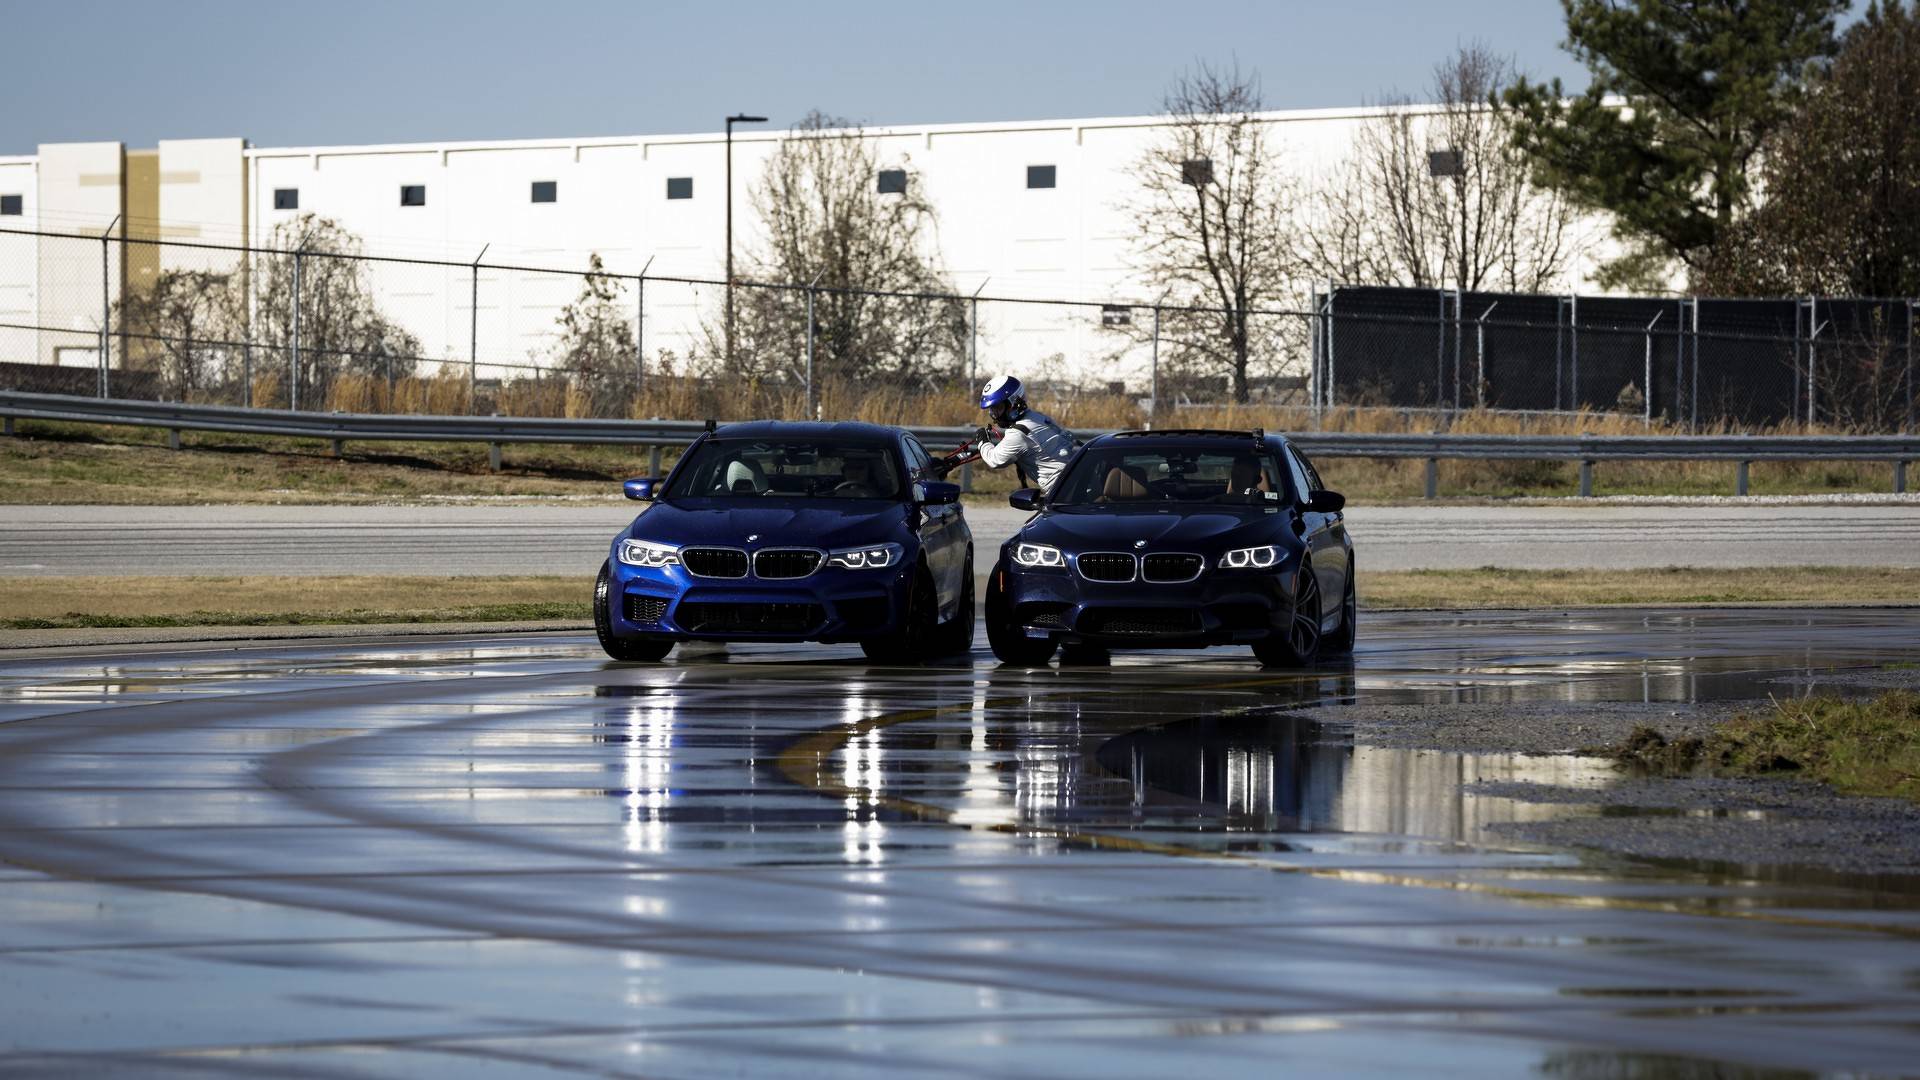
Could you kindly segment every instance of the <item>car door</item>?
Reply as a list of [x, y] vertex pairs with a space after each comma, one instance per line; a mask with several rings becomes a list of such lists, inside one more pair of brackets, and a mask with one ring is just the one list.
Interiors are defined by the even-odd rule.
[[1314, 573], [1320, 587], [1323, 623], [1328, 613], [1338, 610], [1343, 598], [1348, 566], [1343, 517], [1340, 512], [1322, 513], [1309, 509], [1304, 503], [1316, 492], [1322, 490], [1317, 474], [1303, 456], [1288, 443], [1283, 455], [1296, 492], [1300, 493], [1303, 502], [1299, 509]]
[[[964, 558], [964, 542], [956, 540], [959, 534], [960, 508], [957, 504], [920, 506], [920, 535], [936, 585], [943, 613], [959, 600], [961, 575]], [[911, 480], [916, 484], [938, 479], [931, 456], [911, 435], [903, 437], [902, 447]]]

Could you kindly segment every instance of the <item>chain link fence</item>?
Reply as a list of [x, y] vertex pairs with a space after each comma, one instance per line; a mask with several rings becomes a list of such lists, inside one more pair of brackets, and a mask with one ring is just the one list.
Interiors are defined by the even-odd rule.
[[1044, 408], [1077, 427], [1216, 426], [1350, 427], [1377, 412], [1399, 425], [1440, 430], [1464, 413], [1632, 421], [1666, 430], [1756, 429], [1801, 424], [1871, 432], [1915, 429], [1915, 301], [1826, 298], [1741, 300], [1560, 296], [1345, 286], [1322, 287], [1292, 307], [1240, 311], [1154, 302], [847, 290], [814, 284], [715, 280], [510, 265], [397, 258], [308, 248], [254, 248], [71, 233], [0, 230], [0, 388], [318, 411], [697, 419], [842, 418], [925, 425], [971, 424], [977, 387], [995, 372], [1017, 372]]

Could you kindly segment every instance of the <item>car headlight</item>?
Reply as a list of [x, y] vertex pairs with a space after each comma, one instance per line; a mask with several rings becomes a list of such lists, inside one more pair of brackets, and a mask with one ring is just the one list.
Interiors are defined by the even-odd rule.
[[1273, 567], [1281, 561], [1281, 550], [1273, 544], [1232, 550], [1225, 553], [1221, 563], [1224, 568], [1235, 569], [1264, 569]]
[[1021, 543], [1016, 546], [1013, 557], [1017, 564], [1026, 567], [1062, 567], [1066, 564], [1064, 556], [1058, 548], [1049, 545], [1029, 543]]
[[634, 539], [627, 539], [620, 542], [619, 557], [623, 563], [646, 568], [660, 568], [679, 565], [681, 561], [676, 546]]
[[854, 570], [886, 568], [900, 561], [903, 551], [902, 546], [895, 544], [878, 545], [834, 550], [829, 552], [827, 561], [830, 566]]

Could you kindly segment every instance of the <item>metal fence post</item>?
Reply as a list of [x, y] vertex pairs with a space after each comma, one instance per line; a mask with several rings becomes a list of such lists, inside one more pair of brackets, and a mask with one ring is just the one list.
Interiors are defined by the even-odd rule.
[[290, 411], [299, 411], [299, 386], [301, 306], [301, 296], [303, 261], [303, 247], [295, 249], [293, 268], [290, 368], [290, 390], [289, 405]]
[[111, 302], [109, 239], [112, 229], [119, 220], [119, 214], [101, 236], [102, 317], [99, 340], [98, 357], [98, 397], [105, 398], [109, 396], [110, 324]]
[[1150, 357], [1150, 389], [1147, 428], [1152, 429], [1157, 420], [1159, 393], [1159, 358], [1161, 334], [1162, 308], [1157, 303], [1153, 309], [1152, 334]]
[[1657, 312], [1646, 328], [1643, 386], [1643, 421], [1646, 427], [1651, 427], [1652, 401], [1653, 353], [1654, 329], [1665, 311], [1661, 310]]
[[471, 265], [469, 398], [469, 414], [474, 415], [477, 411], [477, 324], [478, 302], [478, 269], [486, 251], [490, 247], [490, 243], [486, 243]]
[[1447, 294], [1444, 289], [1435, 288], [1438, 305], [1438, 318], [1436, 328], [1436, 366], [1435, 407], [1444, 411], [1446, 405], [1445, 382], [1445, 355]]
[[811, 420], [815, 418], [816, 409], [815, 388], [815, 299], [813, 286], [811, 283], [806, 290], [806, 319], [807, 323], [806, 344], [806, 415], [804, 419]]
[[1570, 410], [1577, 411], [1579, 407], [1579, 360], [1578, 337], [1578, 298], [1576, 293], [1571, 295], [1569, 310], [1569, 383], [1568, 406]]
[[636, 294], [635, 348], [636, 378], [636, 394], [644, 394], [645, 386], [644, 342], [645, 298], [646, 274], [656, 256], [650, 256], [637, 277]]
[[1327, 302], [1326, 331], [1327, 335], [1326, 354], [1327, 380], [1327, 405], [1330, 411], [1336, 404], [1335, 392], [1337, 383], [1335, 344], [1335, 331], [1337, 320], [1334, 304], [1338, 289], [1330, 283]]
[[1700, 348], [1699, 319], [1700, 312], [1699, 299], [1696, 295], [1692, 300], [1692, 329], [1693, 357], [1690, 400], [1691, 404], [1689, 426], [1690, 432], [1697, 432], [1699, 423], [1699, 382]]
[[1462, 407], [1461, 376], [1461, 369], [1463, 345], [1464, 293], [1459, 286], [1454, 289], [1454, 307], [1453, 311], [1454, 333], [1453, 379], [1454, 389], [1453, 407], [1457, 411]]
[[1477, 341], [1476, 390], [1475, 400], [1478, 407], [1483, 409], [1487, 407], [1485, 392], [1486, 387], [1485, 366], [1485, 322], [1500, 302], [1496, 300], [1484, 311], [1477, 321], [1476, 334]]

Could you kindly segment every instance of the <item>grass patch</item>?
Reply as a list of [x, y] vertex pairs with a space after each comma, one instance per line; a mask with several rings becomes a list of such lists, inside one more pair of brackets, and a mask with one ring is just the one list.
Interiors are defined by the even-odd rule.
[[19, 630], [73, 628], [296, 625], [446, 622], [487, 622], [590, 618], [591, 579], [578, 576], [496, 577], [349, 576], [288, 579], [268, 576], [196, 577], [56, 577], [0, 579], [0, 628]]
[[1670, 567], [1631, 571], [1475, 569], [1359, 572], [1356, 586], [1361, 604], [1370, 609], [1447, 608], [1508, 608], [1781, 602], [1804, 602], [1810, 604], [1878, 602], [1920, 603], [1920, 568], [1864, 567], [1817, 567], [1710, 569]]
[[1621, 744], [1599, 750], [1605, 755], [1661, 775], [1685, 774], [1703, 768], [1716, 773], [1743, 775], [1790, 775], [1823, 783], [1844, 794], [1898, 797], [1920, 802], [1920, 692], [1892, 691], [1864, 701], [1824, 697], [1775, 701], [1768, 711], [1727, 719], [1704, 739], [1689, 737], [1670, 741], [1652, 728], [1639, 727]]

